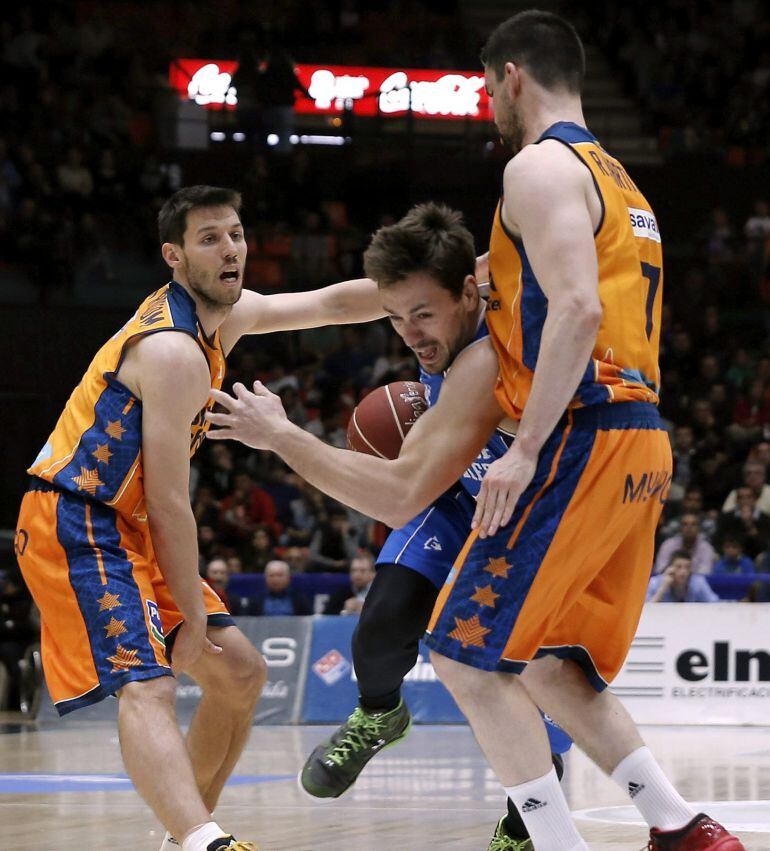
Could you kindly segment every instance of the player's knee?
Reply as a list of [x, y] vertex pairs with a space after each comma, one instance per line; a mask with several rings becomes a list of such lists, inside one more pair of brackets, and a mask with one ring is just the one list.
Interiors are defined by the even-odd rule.
[[176, 682], [174, 678], [166, 676], [159, 676], [154, 678], [129, 682], [120, 689], [118, 693], [120, 713], [152, 711], [154, 709], [166, 709], [173, 708], [176, 695]]
[[[225, 640], [224, 636], [221, 640], [222, 653], [202, 656], [202, 663], [191, 673], [204, 692], [219, 694], [226, 693], [230, 703], [253, 705], [260, 695], [267, 678], [267, 667], [264, 659], [257, 649], [239, 632], [229, 634]], [[217, 643], [217, 636], [213, 635], [212, 640]]]
[[249, 656], [247, 664], [246, 679], [244, 686], [250, 696], [255, 702], [260, 697], [265, 684], [267, 680], [267, 667], [265, 659], [262, 655], [256, 648], [252, 648], [252, 652]]
[[374, 639], [383, 634], [383, 630], [388, 626], [392, 626], [392, 620], [389, 620], [389, 616], [396, 614], [387, 600], [379, 599], [365, 602], [354, 635], [354, 642], [365, 647]]
[[489, 674], [458, 662], [431, 650], [430, 655], [431, 662], [437, 675], [442, 682], [452, 693], [456, 698], [466, 694], [477, 694], [481, 680], [489, 676]]
[[360, 616], [357, 630], [365, 637], [376, 635], [386, 634], [399, 640], [410, 641], [418, 639], [424, 631], [425, 626], [418, 617], [403, 600], [386, 594], [382, 594], [375, 597], [367, 597]]
[[395, 603], [386, 597], [381, 597], [375, 600], [366, 601], [353, 635], [352, 643], [354, 658], [366, 658], [374, 660], [385, 652], [390, 653], [396, 650], [401, 650], [404, 645], [416, 640], [417, 636], [412, 638], [408, 624], [402, 624], [403, 613]]
[[535, 700], [542, 699], [545, 703], [553, 693], [563, 693], [569, 682], [575, 679], [585, 680], [585, 676], [580, 668], [570, 660], [559, 659], [555, 656], [546, 655], [531, 661], [521, 675], [522, 682], [527, 690]]

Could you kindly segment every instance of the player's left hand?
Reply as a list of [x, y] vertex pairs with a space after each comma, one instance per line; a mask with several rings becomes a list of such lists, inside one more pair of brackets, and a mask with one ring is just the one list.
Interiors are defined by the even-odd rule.
[[472, 522], [472, 528], [478, 529], [481, 538], [494, 535], [498, 529], [509, 523], [520, 496], [531, 482], [536, 470], [537, 462], [537, 455], [532, 456], [525, 453], [518, 443], [514, 443], [505, 455], [491, 464], [485, 473], [477, 500], [476, 510]]
[[236, 382], [233, 387], [234, 396], [212, 388], [211, 397], [224, 408], [225, 412], [206, 412], [206, 418], [219, 428], [207, 431], [207, 438], [212, 440], [235, 439], [254, 449], [271, 449], [271, 438], [287, 425], [288, 421], [280, 398], [271, 392], [259, 381], [255, 381], [252, 393], [242, 383]]

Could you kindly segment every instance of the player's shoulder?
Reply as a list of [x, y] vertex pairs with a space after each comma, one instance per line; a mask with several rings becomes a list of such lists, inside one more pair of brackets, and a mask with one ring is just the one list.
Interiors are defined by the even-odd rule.
[[451, 380], [453, 384], [459, 384], [485, 364], [497, 361], [497, 357], [490, 337], [488, 333], [477, 337], [458, 353], [447, 373], [447, 381]]
[[182, 380], [199, 374], [208, 376], [209, 372], [205, 355], [198, 342], [191, 333], [177, 329], [169, 328], [143, 336], [132, 346], [134, 359], [143, 372], [177, 376]]
[[504, 173], [505, 183], [514, 187], [539, 189], [543, 187], [554, 186], [568, 182], [582, 179], [586, 170], [581, 164], [578, 158], [566, 144], [554, 139], [547, 139], [540, 142], [527, 145], [507, 163]]

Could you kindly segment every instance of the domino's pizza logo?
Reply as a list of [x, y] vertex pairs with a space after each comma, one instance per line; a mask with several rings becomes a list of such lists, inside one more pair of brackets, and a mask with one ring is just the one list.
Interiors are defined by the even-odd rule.
[[146, 600], [146, 603], [150, 625], [150, 630], [153, 637], [165, 648], [165, 639], [163, 633], [163, 629], [159, 611], [157, 604], [152, 600]]
[[328, 686], [333, 685], [351, 671], [351, 663], [336, 649], [332, 649], [325, 654], [313, 664], [312, 668], [315, 674]]

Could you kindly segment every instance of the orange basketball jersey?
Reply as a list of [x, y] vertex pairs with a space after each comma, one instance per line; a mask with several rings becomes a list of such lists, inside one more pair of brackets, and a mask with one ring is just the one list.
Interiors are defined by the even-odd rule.
[[[608, 154], [589, 131], [573, 123], [559, 122], [548, 129], [537, 142], [552, 138], [566, 145], [591, 172], [602, 206], [602, 217], [595, 234], [598, 263], [599, 294], [603, 316], [592, 355], [570, 407], [579, 407], [608, 402], [645, 401], [657, 404], [660, 382], [658, 361], [662, 299], [662, 248], [657, 222], [650, 206], [619, 162]], [[499, 203], [494, 218], [490, 242], [490, 300], [487, 320], [501, 366], [496, 393], [501, 405], [511, 418], [520, 419], [529, 395], [548, 304], [529, 263], [523, 242], [504, 227]]]
[[[196, 339], [209, 364], [212, 387], [221, 388], [226, 362], [216, 331], [212, 339], [207, 338], [198, 320], [194, 301], [180, 284], [173, 281], [148, 297], [132, 317], [96, 354], [83, 378], [70, 397], [52, 433], [28, 472], [32, 475], [51, 483], [60, 489], [93, 499], [112, 507], [133, 525], [146, 523], [142, 479], [142, 403], [116, 377], [128, 345], [140, 337], [163, 331], [177, 331], [190, 334]], [[205, 412], [214, 402], [209, 402], [191, 424], [191, 456], [199, 446], [208, 427]]]

